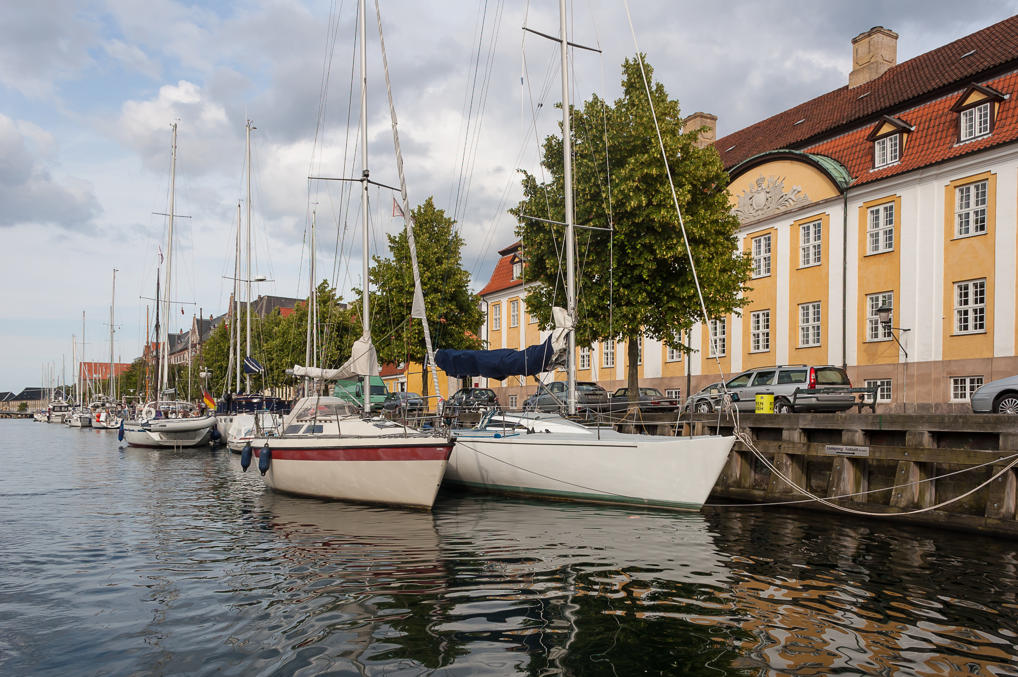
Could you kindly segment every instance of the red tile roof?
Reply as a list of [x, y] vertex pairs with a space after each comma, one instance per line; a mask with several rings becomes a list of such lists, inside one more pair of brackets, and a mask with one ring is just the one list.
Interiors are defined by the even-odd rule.
[[482, 296], [514, 287], [523, 285], [523, 280], [519, 279], [513, 279], [512, 260], [521, 245], [519, 241], [512, 245], [498, 252], [502, 257], [496, 265], [491, 277], [486, 285], [478, 294]]
[[893, 67], [875, 80], [852, 89], [842, 87], [717, 140], [715, 144], [726, 167], [730, 168], [759, 153], [779, 149], [803, 149], [833, 135], [860, 125], [867, 126], [884, 114], [898, 115], [898, 110], [959, 89], [959, 85], [1001, 74], [1003, 68], [1018, 59], [1018, 15], [1005, 20]]
[[1011, 96], [1000, 104], [992, 135], [958, 144], [959, 115], [950, 110], [960, 95], [960, 90], [911, 110], [899, 113], [896, 117], [914, 127], [915, 131], [907, 133], [905, 142], [899, 162], [878, 170], [873, 170], [873, 142], [866, 140], [872, 130], [870, 126], [861, 127], [848, 133], [806, 148], [807, 152], [831, 157], [841, 163], [855, 179], [852, 185], [861, 185], [957, 157], [1018, 140], [1018, 71], [988, 82], [993, 87]]
[[395, 363], [386, 363], [380, 366], [379, 376], [383, 378], [396, 376], [405, 373], [407, 369], [406, 363], [401, 366]]

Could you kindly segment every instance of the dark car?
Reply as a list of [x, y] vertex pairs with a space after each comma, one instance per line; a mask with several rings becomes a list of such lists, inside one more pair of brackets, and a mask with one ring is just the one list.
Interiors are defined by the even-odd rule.
[[[537, 392], [526, 399], [523, 404], [523, 411], [537, 411], [565, 413], [567, 409], [567, 382], [555, 381], [549, 384], [541, 384]], [[606, 390], [596, 383], [592, 382], [576, 382], [577, 409], [595, 411], [603, 409], [608, 401], [608, 395]]]
[[500, 406], [495, 393], [491, 388], [461, 388], [448, 399], [445, 404], [445, 411], [447, 415], [453, 415], [465, 411], [478, 411]]
[[616, 390], [612, 395], [609, 401], [609, 410], [616, 413], [625, 411], [635, 405], [642, 411], [646, 412], [657, 411], [669, 411], [678, 407], [679, 403], [678, 399], [666, 397], [657, 388], [647, 387], [640, 387], [638, 397], [630, 397], [628, 387], [623, 387]]
[[387, 395], [385, 400], [382, 404], [383, 411], [388, 412], [405, 412], [414, 414], [418, 414], [424, 412], [424, 401], [418, 393], [406, 392], [392, 392]]

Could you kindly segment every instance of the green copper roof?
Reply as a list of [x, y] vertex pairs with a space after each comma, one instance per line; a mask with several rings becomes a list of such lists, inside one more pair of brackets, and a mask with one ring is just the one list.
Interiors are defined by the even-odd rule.
[[853, 183], [853, 178], [845, 167], [837, 161], [827, 156], [786, 149], [767, 151], [748, 158], [731, 169], [728, 175], [735, 177], [750, 167], [764, 163], [770, 158], [779, 159], [793, 159], [797, 156], [800, 160], [816, 166], [829, 176], [842, 193]]

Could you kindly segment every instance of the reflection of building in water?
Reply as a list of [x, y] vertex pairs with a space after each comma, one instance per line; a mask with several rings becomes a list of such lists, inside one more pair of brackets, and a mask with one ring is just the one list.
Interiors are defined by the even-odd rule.
[[[1001, 667], [1015, 664], [1014, 647], [980, 628], [968, 616], [967, 609], [978, 609], [992, 617], [1001, 612], [971, 600], [958, 600], [915, 585], [933, 571], [927, 563], [938, 556], [935, 540], [915, 538], [905, 532], [875, 535], [870, 527], [845, 527], [825, 523], [751, 515], [743, 511], [736, 514], [720, 512], [711, 517], [731, 544], [761, 545], [732, 561], [728, 621], [745, 632], [737, 648], [757, 666], [783, 673], [802, 675], [826, 675], [845, 670], [874, 674], [895, 674], [904, 669], [913, 674], [998, 674]], [[824, 548], [836, 554], [838, 562], [820, 561], [813, 565], [800, 562]], [[937, 566], [945, 589], [957, 588], [957, 577], [965, 577], [965, 571], [948, 572]], [[1015, 580], [1014, 552], [1001, 563]], [[951, 622], [958, 619], [969, 622], [967, 626]], [[711, 625], [716, 619], [704, 618]]]

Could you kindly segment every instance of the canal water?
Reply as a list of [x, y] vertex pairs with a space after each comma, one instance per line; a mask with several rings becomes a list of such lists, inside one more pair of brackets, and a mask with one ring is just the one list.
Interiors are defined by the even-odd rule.
[[283, 496], [267, 491], [255, 469], [242, 473], [238, 457], [227, 452], [121, 449], [114, 431], [82, 430], [25, 421], [2, 421], [0, 430], [0, 674], [9, 675], [417, 675], [633, 675], [1018, 674], [1018, 544], [974, 535], [904, 527], [878, 521], [756, 507], [718, 508], [687, 514], [441, 494], [432, 513], [363, 507]]

